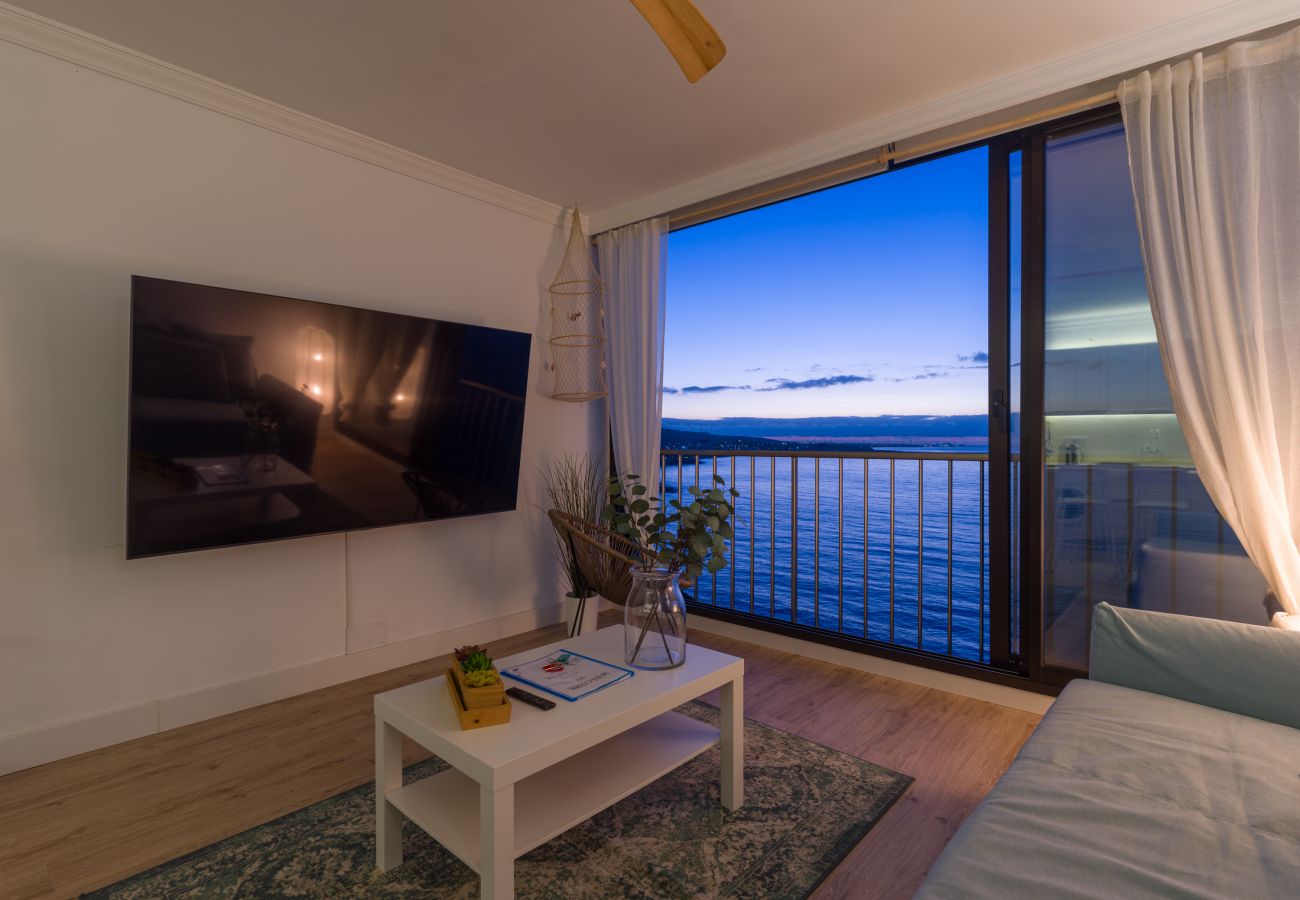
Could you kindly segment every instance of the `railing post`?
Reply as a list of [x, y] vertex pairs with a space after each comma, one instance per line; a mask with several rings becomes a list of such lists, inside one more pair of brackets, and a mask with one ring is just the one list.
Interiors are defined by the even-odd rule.
[[[717, 474], [717, 454], [711, 455], [710, 470], [712, 476], [708, 485], [707, 490], [713, 490], [716, 484], [714, 480]], [[716, 598], [717, 576], [716, 572], [710, 572], [710, 592], [712, 604], [716, 606]], [[698, 468], [697, 470], [697, 487], [698, 485]]]
[[750, 523], [749, 533], [750, 543], [750, 566], [749, 605], [751, 614], [755, 612], [755, 572], [756, 568], [755, 545], [756, 517], [756, 506], [757, 494], [755, 485], [756, 463], [756, 458], [750, 455], [749, 459], [750, 469], [750, 489], [749, 493]]
[[[729, 607], [735, 609], [735, 549], [736, 543], [734, 538], [736, 521], [733, 514], [732, 524], [733, 528], [733, 538], [729, 543], [730, 558], [729, 573], [730, 577], [729, 592]], [[733, 454], [730, 458], [730, 477], [727, 486], [728, 490], [735, 487], [735, 458]]]
[[869, 633], [868, 625], [869, 619], [869, 501], [870, 489], [869, 485], [870, 477], [869, 458], [863, 458], [863, 467], [864, 494], [863, 503], [863, 638], [867, 637]]
[[770, 491], [769, 573], [770, 584], [769, 605], [769, 617], [775, 618], [775, 584], [776, 580], [775, 565], [776, 499], [776, 479], [777, 463], [775, 455], [770, 458], [771, 464], [770, 479], [769, 483]]
[[791, 480], [791, 584], [790, 599], [791, 607], [790, 614], [792, 623], [797, 623], [798, 571], [798, 457], [792, 455], [791, 460], [792, 475]]
[[814, 462], [814, 540], [813, 552], [814, 572], [814, 627], [820, 627], [820, 613], [819, 609], [820, 597], [820, 457], [815, 457]]
[[985, 462], [981, 460], [979, 464], [979, 492], [978, 496], [979, 514], [979, 643], [977, 653], [978, 661], [984, 662], [985, 613]]
[[924, 486], [924, 460], [920, 459], [917, 464], [918, 486], [918, 498], [917, 573], [918, 580], [917, 591], [917, 649], [923, 649], [923, 627], [924, 609], [923, 605], [924, 587]]
[[952, 655], [953, 574], [953, 484], [954, 464], [950, 458], [947, 462], [947, 655]]
[[895, 459], [891, 456], [889, 470], [889, 615], [889, 640], [892, 644], [895, 639], [895, 498]]
[[1177, 467], [1171, 467], [1170, 520], [1170, 567], [1169, 590], [1169, 612], [1176, 612], [1178, 548], [1178, 496], [1179, 490], [1178, 475], [1179, 471]]
[[843, 633], [844, 603], [844, 592], [843, 588], [844, 576], [843, 544], [844, 506], [844, 461], [842, 457], [838, 461], [838, 469], [837, 536], [837, 564], [838, 586], [838, 622], [837, 631]]

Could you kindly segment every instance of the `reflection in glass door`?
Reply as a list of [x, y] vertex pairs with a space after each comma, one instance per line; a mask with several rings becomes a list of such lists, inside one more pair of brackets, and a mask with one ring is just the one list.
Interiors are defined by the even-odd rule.
[[1148, 300], [1131, 193], [1123, 124], [1115, 117], [1048, 134], [1044, 149], [1043, 296], [1043, 536], [1042, 661], [1050, 667], [1079, 671], [1087, 667], [1092, 607], [1101, 603], [1266, 624], [1265, 583], [1213, 505], [1197, 477], [1177, 421], [1162, 367]]

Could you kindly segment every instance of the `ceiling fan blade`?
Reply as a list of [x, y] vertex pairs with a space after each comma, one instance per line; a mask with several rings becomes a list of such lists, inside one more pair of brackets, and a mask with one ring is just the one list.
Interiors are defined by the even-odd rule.
[[689, 0], [630, 0], [653, 28], [678, 63], [689, 82], [695, 83], [717, 65], [727, 53], [725, 45], [714, 29]]

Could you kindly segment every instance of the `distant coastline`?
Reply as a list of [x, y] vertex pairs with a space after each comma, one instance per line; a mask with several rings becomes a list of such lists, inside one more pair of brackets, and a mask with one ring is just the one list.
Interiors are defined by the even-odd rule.
[[661, 445], [665, 451], [738, 451], [779, 453], [794, 451], [811, 452], [928, 451], [985, 452], [988, 447], [987, 417], [980, 415], [940, 416], [817, 417], [785, 419], [751, 418], [726, 418], [711, 420], [664, 418]]
[[[871, 444], [851, 439], [829, 440], [812, 440], [797, 438], [772, 439], [742, 435], [720, 435], [707, 432], [664, 428], [661, 433], [661, 448], [665, 451], [734, 451], [769, 452], [777, 454], [793, 451], [819, 451], [826, 452], [869, 451], [878, 449]], [[690, 452], [687, 458], [693, 458], [695, 454]]]

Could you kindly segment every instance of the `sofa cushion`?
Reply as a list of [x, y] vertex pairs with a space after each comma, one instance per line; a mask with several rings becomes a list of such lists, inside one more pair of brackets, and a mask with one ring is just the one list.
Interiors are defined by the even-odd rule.
[[1300, 728], [1300, 632], [1282, 629], [1164, 613], [1116, 608], [1102, 602], [1094, 609], [1089, 679], [1152, 692]]
[[1153, 897], [1226, 898], [1292, 896], [1300, 882], [1300, 731], [1278, 724], [1112, 684], [1077, 680], [1064, 689], [1011, 767], [950, 842], [917, 896], [927, 898], [1130, 898]]

